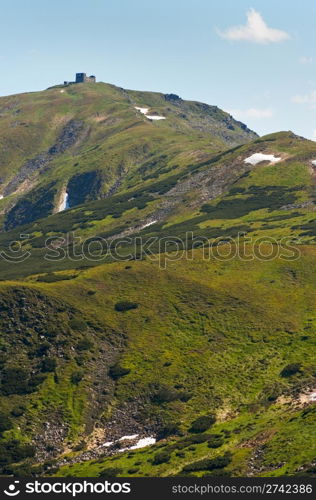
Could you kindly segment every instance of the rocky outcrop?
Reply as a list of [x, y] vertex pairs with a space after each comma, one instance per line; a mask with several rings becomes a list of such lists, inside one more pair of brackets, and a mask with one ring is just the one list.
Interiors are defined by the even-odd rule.
[[46, 186], [36, 189], [24, 197], [19, 199], [15, 206], [8, 212], [5, 223], [5, 229], [9, 230], [17, 226], [31, 222], [35, 220], [49, 215], [53, 212], [55, 195], [57, 190], [55, 181]]
[[[76, 145], [81, 143], [88, 131], [87, 126], [82, 122], [78, 120], [70, 120], [63, 129], [55, 144], [46, 151], [27, 161], [16, 175], [5, 188], [3, 192], [4, 196], [20, 192], [24, 194], [32, 188], [35, 180], [39, 174], [48, 169], [51, 161]], [[54, 210], [54, 200], [56, 192], [56, 182], [52, 182], [47, 186], [38, 188], [29, 192], [29, 194], [19, 199], [13, 208], [9, 210], [5, 223], [5, 230], [11, 229], [19, 225], [25, 224], [46, 216], [52, 214]]]
[[63, 153], [79, 141], [83, 134], [85, 129], [85, 126], [83, 122], [76, 120], [72, 120], [67, 123], [56, 142], [48, 151], [41, 153], [26, 162], [21, 168], [17, 175], [8, 183], [3, 192], [4, 196], [8, 196], [18, 190], [19, 186], [27, 180], [31, 180], [34, 175], [35, 174], [40, 172], [47, 167], [49, 163], [56, 156]]

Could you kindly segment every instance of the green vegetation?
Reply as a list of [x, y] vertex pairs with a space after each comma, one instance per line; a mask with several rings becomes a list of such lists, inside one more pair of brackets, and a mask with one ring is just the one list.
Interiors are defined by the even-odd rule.
[[190, 432], [203, 432], [209, 429], [211, 425], [215, 423], [216, 419], [215, 415], [204, 415], [206, 416], [201, 416], [192, 423], [190, 430]]
[[183, 469], [184, 472], [190, 472], [195, 471], [208, 470], [210, 471], [216, 469], [221, 469], [225, 467], [231, 462], [231, 458], [229, 454], [224, 455], [216, 457], [217, 458], [211, 459], [205, 459], [186, 465]]
[[[60, 443], [71, 442], [79, 462], [81, 452], [75, 450], [79, 442], [88, 440], [91, 430], [82, 431], [89, 421], [104, 427], [115, 418], [116, 411], [131, 405], [140, 422], [155, 422], [158, 437], [164, 440], [145, 450], [134, 450], [132, 459], [125, 453], [61, 467], [57, 474], [97, 476], [101, 470], [116, 467], [121, 469], [120, 475], [164, 475], [181, 474], [185, 466], [204, 459], [211, 460], [230, 451], [232, 460], [223, 470], [232, 475], [249, 474], [252, 455], [264, 439], [264, 452], [259, 459], [257, 475], [296, 474], [301, 467], [309, 468], [312, 461], [313, 403], [298, 408], [299, 394], [312, 387], [315, 379], [314, 345], [316, 320], [313, 314], [313, 305], [316, 298], [313, 246], [300, 246], [300, 259], [292, 261], [277, 259], [265, 261], [221, 260], [203, 260], [203, 249], [194, 250], [192, 260], [182, 259], [169, 263], [166, 269], [160, 271], [158, 263], [135, 260], [128, 271], [123, 261], [80, 271], [75, 279], [46, 283], [31, 278], [18, 284], [1, 282], [2, 352], [5, 356], [1, 382], [1, 405], [4, 409], [6, 429], [3, 434], [4, 443], [10, 440], [19, 427], [27, 439], [40, 435], [48, 418], [66, 424], [67, 433]], [[140, 307], [122, 314], [114, 307], [124, 296]], [[164, 451], [166, 461], [155, 465], [154, 456]], [[98, 406], [88, 400], [91, 392]], [[13, 311], [14, 324], [7, 319]], [[35, 319], [45, 311], [40, 322]]]
[[129, 311], [130, 310], [137, 309], [139, 304], [127, 301], [122, 301], [115, 304], [115, 310], [121, 312]]
[[[315, 254], [316, 224], [314, 162], [316, 158], [316, 144], [286, 131], [260, 138], [216, 107], [179, 100], [156, 93], [127, 91], [111, 85], [88, 84], [50, 90], [0, 99], [4, 111], [0, 117], [3, 146], [0, 157], [3, 184], [0, 274], [0, 473], [8, 475], [51, 475], [92, 477], [206, 475], [249, 476], [313, 475], [315, 452], [315, 403], [309, 394], [315, 390], [316, 279]], [[133, 445], [119, 439], [136, 433], [140, 437], [156, 436], [157, 444], [141, 449], [125, 449]], [[253, 166], [243, 160], [256, 152], [274, 153], [283, 159], [272, 166], [266, 162]], [[154, 124], [134, 109], [143, 105], [167, 118]], [[55, 213], [67, 188], [71, 209]], [[153, 241], [149, 255], [142, 250]]]

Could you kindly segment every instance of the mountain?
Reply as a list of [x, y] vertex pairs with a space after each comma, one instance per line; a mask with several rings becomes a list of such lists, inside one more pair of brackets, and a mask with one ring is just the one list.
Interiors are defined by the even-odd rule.
[[[138, 237], [142, 237], [141, 244], [152, 238], [180, 238], [186, 248], [186, 234], [191, 233], [212, 242], [243, 234], [249, 237], [265, 236], [309, 243], [315, 240], [315, 225], [314, 194], [315, 188], [314, 163], [316, 156], [316, 143], [297, 136], [291, 132], [282, 132], [256, 139], [248, 144], [229, 149], [182, 167], [174, 169], [158, 178], [154, 174], [143, 183], [123, 189], [107, 198], [82, 204], [59, 213], [13, 229], [0, 234], [0, 245], [9, 254], [12, 241], [19, 241], [22, 245], [22, 254], [31, 252], [29, 258], [16, 266], [15, 259], [0, 261], [0, 277], [8, 278], [65, 269], [97, 265], [102, 262], [119, 258], [118, 253], [113, 256], [107, 242], [118, 242], [121, 258], [139, 258], [140, 253]], [[151, 251], [156, 254], [165, 251], [158, 242], [151, 245]], [[75, 259], [63, 259], [64, 253], [80, 255]], [[60, 248], [59, 254], [48, 251], [52, 245]], [[263, 161], [253, 161], [254, 155], [263, 155]], [[177, 246], [176, 242], [170, 241], [169, 250]], [[86, 255], [84, 249], [88, 243], [90, 255]], [[104, 243], [100, 250], [100, 237]], [[20, 233], [28, 237], [21, 239]], [[268, 160], [275, 158], [275, 162]]]
[[216, 107], [196, 102], [185, 101], [173, 94], [164, 95], [158, 93], [130, 91], [104, 83], [63, 86], [40, 92], [8, 96], [0, 99], [1, 168], [1, 208], [4, 216], [4, 227], [8, 229], [60, 211], [66, 190], [70, 207], [93, 200], [101, 199], [115, 193], [137, 186], [153, 178], [161, 179], [172, 170], [176, 173], [190, 162], [203, 159], [211, 153], [219, 152], [230, 146], [242, 144], [256, 137], [247, 127]]
[[130, 91], [102, 83], [53, 87], [47, 91], [0, 98], [2, 224], [0, 236], [0, 367], [0, 465], [2, 474], [79, 476], [83, 477], [209, 475], [256, 476], [313, 475], [315, 471], [315, 298], [316, 221], [315, 200], [316, 143], [284, 131], [261, 138], [218, 108], [184, 100], [175, 95]]

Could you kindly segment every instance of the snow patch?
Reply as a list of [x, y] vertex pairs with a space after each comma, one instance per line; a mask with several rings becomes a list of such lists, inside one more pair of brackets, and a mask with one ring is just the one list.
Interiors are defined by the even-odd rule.
[[136, 107], [134, 108], [142, 113], [142, 114], [147, 115], [147, 114], [149, 110], [149, 108], [141, 107], [134, 106]]
[[313, 164], [311, 165], [316, 166], [316, 160], [314, 160], [310, 162]]
[[156, 115], [146, 115], [146, 117], [150, 120], [164, 120], [167, 118], [162, 116]]
[[138, 449], [155, 444], [156, 443], [156, 439], [153, 437], [145, 437], [147, 438], [142, 438], [138, 440], [138, 441], [135, 445], [129, 446], [131, 447], [122, 448], [119, 450], [118, 451], [122, 453], [123, 452], [130, 450]]
[[308, 395], [308, 397], [309, 401], [314, 402], [316, 402], [316, 391], [313, 392]]
[[255, 165], [263, 161], [268, 161], [271, 163], [276, 163], [280, 161], [281, 159], [281, 157], [276, 157], [272, 154], [256, 153], [254, 153], [254, 154], [244, 160], [244, 163], [249, 163], [253, 165]]
[[162, 116], [156, 115], [148, 115], [147, 113], [149, 112], [149, 108], [144, 107], [140, 107], [136, 106], [134, 108], [138, 111], [139, 111], [143, 114], [150, 120], [162, 120], [167, 118]]
[[69, 208], [69, 196], [67, 192], [64, 192], [63, 194], [57, 211], [58, 213], [63, 211]]
[[142, 448], [147, 446], [152, 445], [156, 443], [156, 439], [153, 437], [146, 437], [148, 438], [143, 438], [139, 440], [136, 444], [130, 447], [130, 449], [135, 449]]
[[115, 443], [113, 442], [106, 442], [100, 446], [105, 447], [109, 447], [113, 445]]
[[152, 225], [158, 222], [158, 220], [154, 220], [154, 221], [149, 222], [145, 224], [142, 226], [141, 225], [141, 229], [143, 229]]
[[120, 438], [119, 441], [128, 440], [133, 440], [137, 438], [138, 436], [138, 434], [133, 434], [135, 435], [127, 435]]

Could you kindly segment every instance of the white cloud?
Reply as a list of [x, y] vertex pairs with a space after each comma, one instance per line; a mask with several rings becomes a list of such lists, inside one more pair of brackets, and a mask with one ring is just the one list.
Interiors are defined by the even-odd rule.
[[234, 26], [222, 32], [219, 32], [219, 35], [224, 38], [230, 40], [243, 40], [261, 44], [278, 42], [289, 39], [290, 35], [286, 32], [278, 29], [268, 27], [261, 14], [254, 9], [250, 9], [247, 13], [247, 24], [240, 26]]
[[302, 104], [309, 104], [313, 109], [315, 108], [316, 110], [316, 90], [314, 90], [307, 94], [299, 94], [292, 97], [291, 100], [293, 103]]
[[303, 56], [299, 58], [299, 62], [302, 64], [311, 64], [313, 61], [313, 57], [312, 57]]
[[229, 113], [236, 118], [240, 120], [242, 120], [250, 118], [260, 119], [267, 118], [271, 118], [274, 114], [272, 110], [268, 108], [266, 109], [249, 108], [244, 110], [238, 109], [234, 109], [227, 111]]

